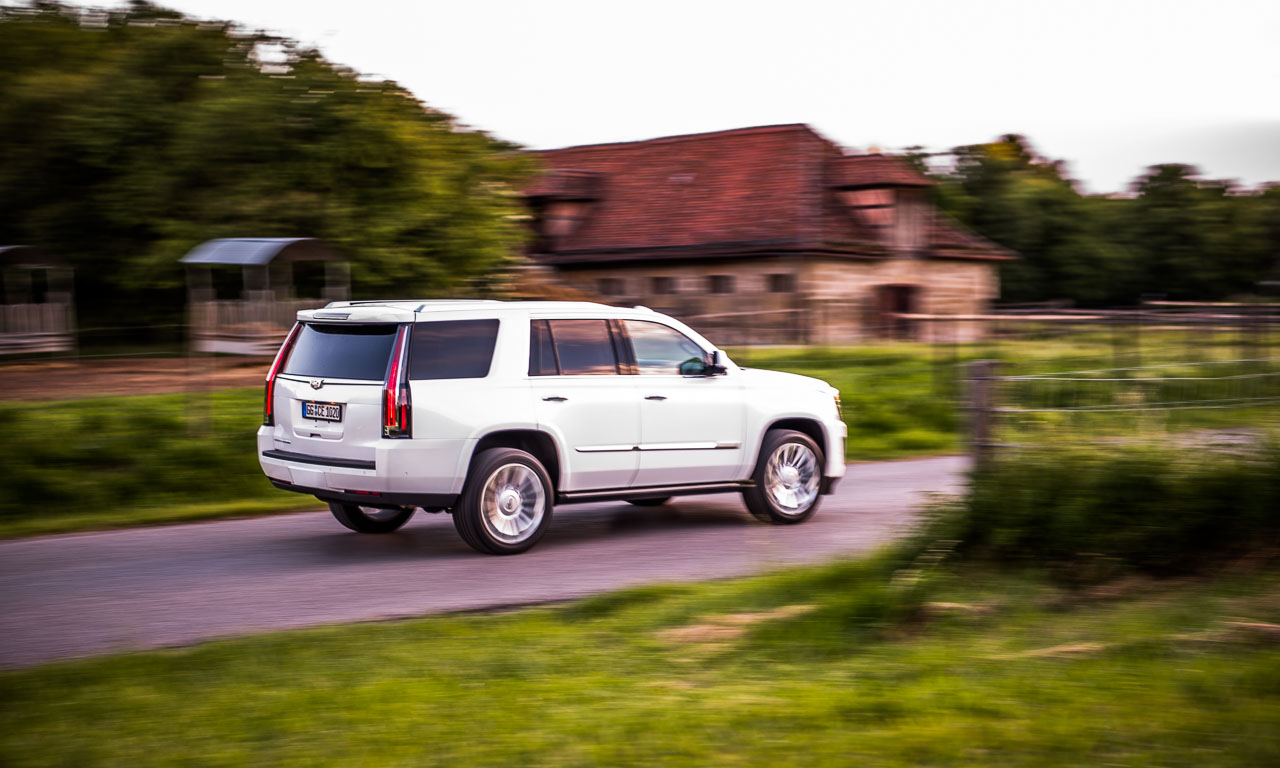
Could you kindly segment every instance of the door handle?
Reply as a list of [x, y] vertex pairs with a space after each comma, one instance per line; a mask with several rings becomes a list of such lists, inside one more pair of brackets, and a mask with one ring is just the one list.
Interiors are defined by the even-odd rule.
[[560, 402], [568, 401], [567, 397], [560, 396], [550, 396], [544, 397], [541, 399], [545, 401]]
[[655, 401], [663, 401], [669, 398], [665, 396], [659, 395], [650, 395], [645, 397], [646, 400]]

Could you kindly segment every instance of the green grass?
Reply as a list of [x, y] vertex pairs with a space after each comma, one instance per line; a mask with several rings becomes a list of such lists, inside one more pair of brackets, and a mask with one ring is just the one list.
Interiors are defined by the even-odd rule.
[[[921, 567], [887, 556], [734, 581], [630, 590], [559, 607], [306, 630], [210, 643], [198, 647], [72, 662], [0, 674], [0, 763], [8, 766], [105, 765], [380, 765], [557, 766], [638, 765], [973, 766], [1260, 766], [1280, 763], [1280, 646], [1230, 622], [1280, 622], [1280, 578], [1273, 571], [1231, 576], [1212, 582], [1138, 583], [1116, 600], [1062, 591], [1032, 576]], [[777, 610], [796, 605], [814, 606], [803, 614]]]
[[[6, 471], [0, 490], [0, 538], [27, 535], [272, 512], [316, 506], [314, 500], [272, 489], [258, 468], [253, 434], [260, 418], [261, 392], [257, 388], [208, 393], [99, 398], [57, 402], [0, 404], [0, 464]], [[1068, 337], [949, 346], [904, 343], [879, 343], [837, 348], [755, 348], [735, 350], [734, 359], [745, 365], [788, 371], [824, 379], [840, 389], [849, 432], [845, 457], [856, 462], [961, 452], [957, 375], [966, 361], [982, 358], [1002, 359], [1009, 374], [1112, 366], [1117, 364], [1234, 359], [1242, 352], [1233, 334], [1158, 334], [1148, 331], [1140, 344], [1116, 347], [1109, 333], [1081, 333]], [[1183, 430], [1220, 428], [1253, 423], [1260, 409], [1127, 415], [1046, 415], [1003, 419], [1012, 441], [1056, 441], [1073, 437], [1160, 435]], [[1080, 403], [1082, 384], [1068, 391], [1051, 383], [1026, 385], [1016, 394], [1025, 405]], [[1085, 397], [1115, 397], [1116, 389]], [[1171, 390], [1159, 397], [1195, 396]]]
[[6, 439], [0, 441], [0, 466], [5, 467], [5, 480], [0, 486], [0, 537], [276, 512], [317, 506], [315, 500], [274, 489], [263, 476], [257, 462], [254, 431], [260, 419], [260, 389], [246, 389], [211, 393], [99, 398], [47, 403], [0, 403], [0, 422]]

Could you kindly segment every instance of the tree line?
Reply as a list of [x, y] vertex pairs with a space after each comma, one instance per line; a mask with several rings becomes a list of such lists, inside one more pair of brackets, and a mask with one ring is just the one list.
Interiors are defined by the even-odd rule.
[[[518, 148], [466, 127], [391, 81], [372, 82], [288, 40], [242, 30], [229, 23], [203, 23], [141, 1], [116, 11], [90, 11], [47, 1], [0, 12], [0, 245], [33, 244], [67, 258], [77, 269], [78, 304], [84, 322], [156, 322], [177, 320], [183, 308], [181, 256], [203, 240], [219, 237], [315, 236], [334, 243], [351, 258], [355, 294], [443, 295], [484, 292], [495, 274], [518, 259], [528, 230], [518, 190], [537, 168]], [[1086, 306], [1131, 304], [1147, 293], [1182, 299], [1216, 299], [1254, 294], [1280, 258], [1280, 186], [1251, 190], [1201, 178], [1188, 165], [1155, 166], [1122, 198], [1081, 194], [1058, 163], [1040, 157], [1023, 137], [1011, 135], [991, 143], [956, 148], [950, 168], [933, 171], [939, 208], [1023, 258], [1003, 266], [1003, 301], [1067, 299]]]
[[[1008, 135], [995, 142], [955, 148], [950, 168], [929, 171], [938, 182], [934, 198], [941, 209], [986, 237], [1019, 253], [1020, 259], [1002, 266], [1002, 302], [1068, 300], [1083, 306], [1123, 306], [1153, 295], [1178, 300], [1214, 300], [1252, 297], [1266, 291], [1258, 283], [1280, 277], [1280, 184], [1249, 190], [1228, 181], [1204, 179], [1194, 167], [1182, 164], [1155, 165], [1135, 180], [1127, 194], [1114, 196], [1082, 194], [1065, 172], [1064, 163], [1041, 158], [1023, 136]], [[923, 156], [914, 156], [924, 169]]]
[[75, 265], [79, 305], [88, 322], [175, 320], [183, 308], [184, 274], [178, 260], [196, 244], [215, 237], [318, 237], [335, 244], [353, 260], [353, 290], [358, 294], [442, 295], [473, 280], [483, 288], [485, 278], [518, 256], [524, 236], [521, 201], [514, 191], [533, 167], [514, 147], [458, 125], [454, 117], [426, 106], [394, 81], [371, 82], [287, 40], [244, 32], [227, 23], [204, 23], [143, 2], [110, 13], [42, 3], [0, 11], [0, 244], [31, 244], [62, 255]]

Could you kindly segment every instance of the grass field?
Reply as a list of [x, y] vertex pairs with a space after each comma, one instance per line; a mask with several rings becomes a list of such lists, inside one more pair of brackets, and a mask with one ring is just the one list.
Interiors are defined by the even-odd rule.
[[[253, 434], [260, 420], [261, 390], [254, 388], [220, 392], [83, 399], [57, 402], [0, 404], [0, 422], [7, 438], [0, 442], [0, 463], [7, 475], [0, 487], [0, 538], [26, 535], [265, 513], [318, 506], [316, 500], [272, 489], [258, 468]], [[954, 453], [962, 449], [956, 375], [966, 361], [983, 357], [1005, 360], [1007, 372], [1027, 373], [1105, 366], [1137, 358], [1146, 363], [1230, 358], [1241, 354], [1235, 337], [1228, 334], [1188, 345], [1183, 338], [1148, 335], [1141, 346], [1117, 349], [1110, 334], [941, 347], [908, 343], [832, 348], [752, 348], [732, 351], [736, 360], [749, 366], [789, 371], [824, 379], [840, 389], [849, 433], [845, 458], [856, 461]], [[1046, 426], [1054, 429], [1049, 438], [1108, 429], [1119, 435], [1250, 423], [1259, 411], [1185, 411], [1176, 424], [1146, 416], [1121, 419], [1094, 416], [1023, 419], [1022, 433], [1044, 435]], [[1061, 403], [1064, 396], [1042, 386], [1027, 395], [1037, 402]]]
[[1280, 764], [1280, 646], [1271, 634], [1280, 618], [1280, 578], [1273, 572], [1238, 573], [1212, 581], [1123, 582], [1090, 592], [1063, 592], [1032, 576], [1001, 575], [967, 566], [944, 570], [884, 557], [735, 581], [638, 589], [571, 604], [495, 615], [457, 616], [299, 631], [0, 673], [0, 764], [8, 766], [180, 765], [591, 766], [608, 765], [1001, 766], [1259, 766]]

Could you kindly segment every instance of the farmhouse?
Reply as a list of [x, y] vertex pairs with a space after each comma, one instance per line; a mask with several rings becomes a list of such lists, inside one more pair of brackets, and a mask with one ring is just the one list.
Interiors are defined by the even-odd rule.
[[838, 343], [874, 337], [967, 338], [979, 333], [973, 321], [924, 322], [901, 315], [972, 315], [982, 313], [998, 294], [997, 264], [1015, 254], [966, 230], [936, 210], [928, 200], [931, 181], [903, 158], [879, 154], [850, 154], [803, 123], [750, 128], [535, 152], [545, 170], [525, 192], [536, 234], [528, 254], [534, 263], [554, 271], [558, 281], [623, 305], [640, 304], [678, 316], [716, 334], [723, 343]]

